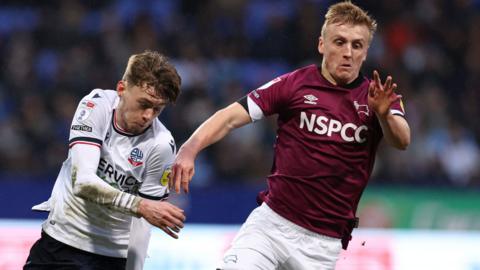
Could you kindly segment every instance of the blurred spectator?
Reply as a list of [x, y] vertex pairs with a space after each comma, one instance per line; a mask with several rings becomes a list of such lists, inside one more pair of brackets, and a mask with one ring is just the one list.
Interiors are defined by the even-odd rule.
[[439, 134], [441, 137], [441, 145], [438, 152], [440, 162], [443, 168], [445, 169], [450, 181], [456, 185], [461, 186], [467, 186], [472, 180], [473, 177], [479, 177], [480, 168], [478, 162], [480, 158], [480, 148], [470, 133], [463, 127], [456, 122], [452, 122], [449, 128], [444, 132], [447, 134]]

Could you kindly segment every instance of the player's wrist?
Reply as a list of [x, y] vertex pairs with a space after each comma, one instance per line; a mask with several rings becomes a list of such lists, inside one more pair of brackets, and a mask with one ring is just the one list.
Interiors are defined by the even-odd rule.
[[118, 191], [111, 204], [114, 208], [115, 209], [124, 213], [139, 217], [140, 217], [140, 203], [142, 199], [139, 197], [125, 192], [119, 191]]
[[390, 109], [388, 109], [384, 111], [375, 111], [375, 113], [380, 120], [387, 120], [387, 119], [391, 114]]
[[198, 148], [193, 145], [195, 143], [190, 142], [188, 143], [186, 143], [180, 147], [178, 154], [183, 156], [187, 155], [186, 156], [192, 157], [195, 159], [199, 151]]
[[138, 196], [131, 195], [135, 197], [134, 198], [131, 207], [131, 213], [137, 217], [141, 217], [143, 216], [141, 208], [142, 202], [146, 200], [144, 200]]
[[137, 196], [138, 200], [138, 201], [135, 202], [136, 206], [134, 207], [132, 207], [132, 213], [136, 215], [138, 217], [143, 217], [147, 216], [149, 211], [150, 211], [151, 207], [150, 205], [152, 201], [148, 200], [149, 199], [142, 198]]

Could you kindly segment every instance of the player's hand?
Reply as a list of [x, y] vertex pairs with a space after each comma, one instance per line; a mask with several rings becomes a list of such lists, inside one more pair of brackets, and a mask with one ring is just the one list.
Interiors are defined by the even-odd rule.
[[174, 189], [176, 193], [180, 193], [181, 187], [185, 193], [189, 193], [189, 184], [195, 172], [194, 165], [195, 154], [187, 148], [182, 146], [179, 151], [172, 167], [172, 173], [170, 178], [169, 187]]
[[375, 70], [373, 73], [373, 81], [371, 81], [368, 90], [368, 104], [378, 116], [382, 117], [388, 115], [391, 105], [397, 100], [401, 99], [401, 95], [396, 95], [395, 91], [397, 87], [397, 84], [392, 82], [392, 77], [388, 75], [384, 84], [382, 84], [379, 73]]
[[159, 228], [172, 237], [178, 240], [178, 235], [177, 235], [184, 226], [185, 216], [183, 210], [168, 202], [162, 201], [155, 201], [146, 199], [142, 199], [139, 204], [138, 213], [146, 220], [151, 224]]

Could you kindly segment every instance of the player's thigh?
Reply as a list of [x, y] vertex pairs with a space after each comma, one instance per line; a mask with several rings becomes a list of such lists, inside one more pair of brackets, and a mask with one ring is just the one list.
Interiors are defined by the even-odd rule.
[[278, 265], [279, 257], [275, 252], [275, 248], [269, 236], [265, 234], [263, 230], [259, 229], [257, 224], [249, 226], [247, 222], [240, 230], [232, 243], [231, 247], [226, 251], [220, 264], [220, 269], [227, 270], [239, 269], [266, 270], [275, 269], [276, 265]]
[[269, 258], [263, 253], [257, 250], [250, 248], [230, 248], [225, 254], [219, 268], [217, 270], [255, 270], [271, 270], [276, 269], [276, 264]]
[[32, 247], [31, 247], [29, 255], [23, 268], [24, 270], [51, 269], [76, 269], [78, 268], [74, 262], [69, 261], [62, 259], [62, 254], [64, 254], [65, 245], [62, 243], [50, 237], [46, 234], [43, 231], [40, 239], [36, 241]]
[[71, 269], [80, 270], [94, 270], [117, 269], [125, 269], [126, 262], [126, 258], [117, 258], [104, 256], [80, 250], [65, 244], [51, 237], [42, 231], [42, 236], [32, 247], [29, 255], [23, 269], [26, 270], [54, 269], [59, 270], [67, 270]]
[[282, 254], [278, 252], [277, 243], [274, 241], [276, 230], [269, 222], [271, 222], [264, 215], [261, 209], [256, 208], [249, 216], [240, 229], [232, 242], [231, 246], [224, 255], [223, 259], [220, 264], [222, 269], [274, 269], [278, 262], [282, 260]]
[[283, 263], [279, 269], [284, 270], [294, 269], [303, 270], [334, 270], [342, 248], [341, 241], [342, 240], [328, 237], [322, 237], [313, 239], [307, 243], [302, 243], [301, 246], [297, 246], [292, 252], [289, 258]]
[[292, 256], [286, 261], [277, 269], [282, 270], [293, 270], [291, 269], [300, 270], [333, 270], [335, 269], [337, 258], [331, 258], [327, 259], [323, 258], [322, 259], [316, 258], [317, 259], [308, 258], [308, 259], [302, 256]]

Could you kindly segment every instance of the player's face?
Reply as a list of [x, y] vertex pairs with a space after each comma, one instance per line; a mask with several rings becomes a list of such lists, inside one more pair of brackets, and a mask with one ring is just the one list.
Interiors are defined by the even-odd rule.
[[116, 111], [116, 121], [125, 132], [136, 134], [140, 133], [146, 129], [161, 112], [165, 107], [167, 102], [163, 99], [157, 96], [153, 88], [147, 86], [143, 87], [133, 85], [129, 85], [126, 81], [120, 81], [117, 85], [117, 91], [120, 97], [120, 101]]
[[357, 78], [361, 67], [366, 58], [369, 45], [369, 40], [370, 34], [367, 26], [363, 25], [341, 24], [328, 24], [323, 34], [319, 39], [318, 51], [323, 54], [322, 69], [322, 74], [330, 81], [335, 84], [342, 85], [348, 84]]

